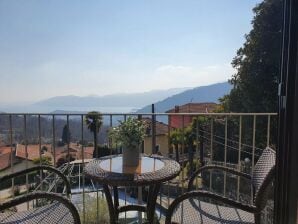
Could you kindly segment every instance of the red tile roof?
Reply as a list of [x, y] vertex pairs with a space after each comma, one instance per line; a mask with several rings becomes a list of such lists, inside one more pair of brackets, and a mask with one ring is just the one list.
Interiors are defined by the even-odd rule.
[[93, 156], [94, 147], [85, 147], [84, 149], [84, 154], [85, 152], [84, 156], [85, 155], [88, 154]]
[[[55, 147], [55, 157], [56, 163], [59, 159], [59, 158], [67, 156], [68, 152], [70, 153], [71, 156], [76, 159], [82, 159], [81, 146], [74, 143], [70, 143], [69, 147], [69, 151], [68, 150], [67, 145], [63, 146]], [[27, 145], [28, 160], [33, 160], [39, 158], [40, 155], [39, 150], [39, 145], [37, 144], [35, 145]], [[26, 146], [24, 145], [18, 144], [16, 150], [16, 156], [23, 159], [26, 159]], [[93, 147], [84, 147], [84, 158], [89, 159], [89, 158], [93, 158]], [[48, 149], [48, 151], [44, 153], [44, 155], [52, 158], [53, 160], [54, 154], [54, 150], [51, 145], [43, 145], [40, 147], [46, 146]]]
[[[92, 147], [84, 147], [84, 159], [91, 159], [93, 158], [93, 154], [94, 148]], [[81, 151], [82, 150], [78, 151], [77, 155], [77, 159], [82, 159], [82, 155]]]
[[[34, 144], [36, 145], [27, 145], [28, 160], [32, 160], [36, 159], [40, 157], [40, 149], [38, 144]], [[16, 156], [20, 158], [26, 159], [26, 146], [21, 144], [17, 144], [16, 151]], [[52, 155], [50, 151], [51, 147], [51, 145], [41, 145], [41, 147], [46, 146], [48, 149], [48, 151], [43, 154], [46, 156], [47, 156], [51, 157]]]
[[0, 170], [2, 170], [6, 168], [10, 167], [11, 157], [11, 153], [7, 153], [3, 154], [0, 154]]
[[[0, 154], [4, 154], [12, 152], [11, 151], [11, 147], [9, 146], [4, 146], [0, 147]], [[14, 147], [13, 150], [14, 152]]]
[[190, 103], [179, 106], [174, 106], [176, 107], [165, 112], [170, 113], [209, 113], [213, 111], [217, 108], [218, 105], [215, 103], [209, 102], [205, 102], [207, 103]]
[[[0, 149], [0, 170], [10, 167], [11, 159], [11, 150], [12, 150], [13, 156], [15, 149], [14, 147], [12, 148], [9, 146], [1, 146]], [[13, 157], [13, 161], [14, 163], [14, 159]]]
[[[70, 143], [69, 148], [69, 152], [72, 157], [76, 159], [82, 159], [82, 155], [81, 150], [82, 150], [81, 145], [77, 145], [76, 143]], [[56, 163], [60, 158], [64, 158], [67, 156], [68, 152], [67, 145], [59, 147], [57, 147], [55, 149], [55, 157]], [[84, 147], [84, 157], [85, 159], [89, 159], [93, 158], [93, 147]]]
[[[76, 158], [78, 159], [82, 159], [82, 146], [79, 144], [74, 143], [70, 143], [70, 148], [74, 153], [74, 149], [76, 153]], [[84, 147], [84, 158], [87, 159], [93, 158], [93, 155], [94, 147]]]

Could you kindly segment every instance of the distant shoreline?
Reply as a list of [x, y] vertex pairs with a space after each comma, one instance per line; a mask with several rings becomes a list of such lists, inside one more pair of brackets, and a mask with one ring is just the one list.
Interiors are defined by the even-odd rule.
[[98, 111], [104, 113], [128, 113], [137, 111], [140, 108], [132, 107], [58, 107], [60, 108], [55, 107], [35, 106], [22, 106], [2, 107], [0, 105], [0, 111], [6, 113], [56, 113], [58, 112], [71, 114], [72, 113], [85, 113], [91, 111]]

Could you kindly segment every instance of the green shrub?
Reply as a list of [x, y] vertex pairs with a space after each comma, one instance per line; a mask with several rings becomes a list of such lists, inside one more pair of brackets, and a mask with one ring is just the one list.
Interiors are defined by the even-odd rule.
[[[98, 200], [98, 223], [97, 220], [97, 199], [94, 197], [93, 197], [86, 195], [85, 198], [85, 223], [91, 224], [96, 223], [106, 224], [110, 223], [109, 212], [107, 203], [105, 199], [106, 198], [99, 197]], [[81, 221], [83, 224], [84, 215], [83, 206], [80, 206], [78, 210], [79, 210]]]
[[48, 166], [52, 165], [51, 159], [52, 161], [51, 157], [47, 156], [43, 156], [40, 158], [33, 159], [33, 163], [37, 165], [41, 164], [42, 165], [48, 165]]
[[193, 169], [191, 173], [191, 169], [190, 164], [188, 161], [184, 169], [187, 169], [185, 170], [183, 171], [186, 172], [187, 177], [188, 176], [192, 175], [190, 174], [194, 172], [200, 167], [201, 167], [200, 161], [199, 161], [196, 159], [194, 159], [193, 162]]

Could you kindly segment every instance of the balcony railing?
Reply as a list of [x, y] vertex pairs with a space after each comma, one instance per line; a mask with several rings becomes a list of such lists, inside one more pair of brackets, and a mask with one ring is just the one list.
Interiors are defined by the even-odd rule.
[[[98, 134], [99, 156], [121, 153], [121, 148], [110, 139], [107, 133], [110, 128], [118, 125], [119, 120], [124, 120], [129, 116], [142, 119], [149, 124], [146, 137], [142, 146], [142, 152], [148, 154], [157, 153], [177, 160], [181, 165], [182, 169], [179, 177], [163, 184], [157, 200], [156, 219], [163, 224], [165, 212], [171, 202], [179, 195], [186, 191], [188, 179], [195, 170], [204, 164], [219, 164], [250, 173], [264, 148], [267, 146], [276, 147], [276, 113], [154, 113], [140, 114], [132, 113], [102, 114], [103, 124]], [[86, 114], [0, 114], [0, 176], [39, 164], [49, 164], [57, 167], [68, 176], [72, 186], [72, 200], [80, 212], [82, 223], [102, 223], [108, 213], [101, 186], [86, 177], [83, 171], [85, 166], [93, 157], [93, 135], [87, 128], [84, 119]], [[30, 191], [43, 190], [55, 192], [64, 190], [61, 186], [57, 176], [41, 172], [40, 173], [19, 178], [7, 183], [0, 183], [0, 201]], [[250, 203], [253, 199], [253, 190], [247, 188], [246, 184], [239, 178], [212, 172], [204, 175], [204, 184], [208, 189], [240, 201]], [[123, 188], [119, 195], [123, 203], [142, 203], [146, 195], [146, 189], [138, 188]], [[268, 204], [263, 214], [263, 223], [271, 223], [273, 214], [273, 200], [269, 200]], [[120, 219], [124, 222], [142, 218], [131, 212], [120, 214]], [[27, 202], [26, 206], [17, 207], [19, 209], [27, 209], [35, 205]], [[200, 179], [195, 184], [200, 185]]]

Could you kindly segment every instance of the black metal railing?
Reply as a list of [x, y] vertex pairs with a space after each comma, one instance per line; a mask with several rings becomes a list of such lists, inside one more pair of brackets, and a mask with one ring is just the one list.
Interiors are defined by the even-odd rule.
[[[138, 119], [145, 119], [149, 124], [148, 132], [141, 151], [148, 154], [158, 153], [176, 160], [181, 164], [182, 170], [178, 178], [163, 184], [157, 200], [157, 219], [163, 222], [164, 213], [173, 199], [186, 190], [188, 180], [194, 170], [207, 163], [213, 163], [231, 167], [245, 172], [251, 173], [256, 162], [263, 149], [267, 146], [276, 147], [276, 113], [147, 113], [143, 114], [131, 113], [102, 113], [103, 124], [97, 136], [98, 140], [99, 156], [121, 153], [121, 146], [113, 143], [108, 134], [109, 129], [118, 125], [119, 121], [124, 120], [130, 115]], [[86, 223], [92, 219], [96, 222], [101, 222], [107, 214], [107, 209], [104, 204], [102, 188], [91, 180], [85, 177], [83, 170], [86, 163], [96, 155], [93, 151], [93, 135], [88, 129], [85, 123], [85, 113], [79, 114], [43, 114], [27, 113], [23, 114], [15, 113], [2, 113], [0, 117], [0, 161], [6, 161], [1, 165], [0, 175], [10, 173], [36, 165], [48, 164], [57, 167], [68, 176], [72, 186], [72, 199], [80, 211], [82, 222]], [[54, 174], [50, 175], [41, 171], [32, 175], [27, 175], [23, 178], [15, 179], [8, 183], [0, 183], [0, 200], [30, 191], [42, 190], [51, 191], [65, 191], [60, 185], [59, 177]], [[236, 200], [251, 202], [253, 190], [243, 195], [242, 190], [243, 186], [241, 179], [224, 175], [221, 182], [218, 182], [218, 174], [210, 172], [206, 186], [213, 191], [217, 191], [218, 185], [222, 186], [221, 193]], [[121, 195], [124, 204], [133, 202], [142, 203], [146, 193], [146, 189], [138, 188], [134, 189], [123, 188]], [[273, 209], [272, 200], [265, 210], [263, 219], [270, 223]], [[126, 220], [132, 220], [131, 214], [126, 213], [119, 217]], [[33, 204], [27, 203], [27, 210]], [[236, 182], [235, 186], [231, 187], [231, 182]], [[200, 185], [199, 180], [195, 184]]]

